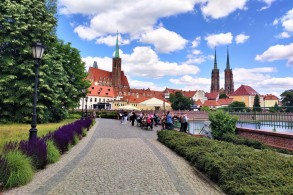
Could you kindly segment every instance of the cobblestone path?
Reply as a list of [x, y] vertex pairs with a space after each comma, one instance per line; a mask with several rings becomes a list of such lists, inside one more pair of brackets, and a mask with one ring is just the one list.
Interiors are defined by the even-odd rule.
[[113, 194], [137, 195], [152, 194], [150, 195], [163, 194], [173, 195], [180, 194], [189, 195], [198, 194], [202, 195], [219, 194], [224, 194], [217, 186], [208, 180], [197, 171], [192, 168], [184, 159], [157, 141], [156, 128], [152, 131], [143, 130], [138, 127], [132, 127], [129, 122], [127, 125], [121, 125], [119, 120], [101, 119], [96, 119], [97, 122], [93, 128], [89, 131], [88, 136], [83, 139], [56, 163], [48, 166], [47, 168], [36, 173], [32, 182], [25, 186], [6, 191], [4, 194], [92, 194], [110, 195]]

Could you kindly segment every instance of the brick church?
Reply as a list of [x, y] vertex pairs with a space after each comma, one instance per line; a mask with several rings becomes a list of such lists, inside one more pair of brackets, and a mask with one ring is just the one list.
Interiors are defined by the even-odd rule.
[[224, 72], [225, 74], [225, 80], [224, 89], [220, 89], [220, 83], [219, 70], [217, 66], [217, 62], [216, 49], [215, 50], [214, 63], [214, 67], [211, 74], [211, 88], [210, 92], [213, 93], [224, 93], [227, 95], [231, 94], [234, 92], [234, 88], [233, 73], [231, 67], [230, 69], [229, 52], [227, 48], [227, 53], [226, 68]]

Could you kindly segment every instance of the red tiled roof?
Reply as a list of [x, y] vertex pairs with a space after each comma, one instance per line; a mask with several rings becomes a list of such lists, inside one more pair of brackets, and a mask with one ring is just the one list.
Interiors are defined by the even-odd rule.
[[223, 99], [219, 99], [218, 102], [220, 105], [228, 105], [232, 103], [233, 102], [233, 98], [221, 98]]
[[190, 98], [191, 98], [195, 95], [197, 91], [184, 91], [182, 92], [183, 96]]
[[210, 106], [208, 107], [213, 106], [222, 106], [215, 100], [206, 100], [203, 105], [204, 106]]
[[[112, 86], [112, 72], [111, 72], [104, 70], [92, 67], [90, 67], [88, 71], [88, 79], [89, 79], [93, 82], [97, 82], [106, 81], [110, 82]], [[129, 88], [129, 83], [127, 78], [124, 73], [124, 71], [121, 71], [121, 85]]]
[[195, 100], [195, 105], [200, 106], [202, 106], [203, 105], [201, 101], [202, 100], [197, 100], [196, 102]]
[[271, 94], [267, 94], [264, 96], [264, 100], [279, 100], [275, 95]]
[[211, 93], [205, 93], [205, 98], [206, 96], [208, 100], [216, 100], [218, 98], [219, 94], [218, 92], [213, 92]]
[[249, 95], [247, 96], [252, 95], [259, 95], [252, 87], [245, 85], [241, 85], [238, 89], [228, 96], [234, 96]]
[[112, 97], [113, 99], [114, 95], [114, 91], [113, 87], [108, 86], [104, 86], [96, 85], [92, 84], [90, 88], [88, 88], [88, 92], [89, 90], [88, 96], [95, 96], [108, 97]]

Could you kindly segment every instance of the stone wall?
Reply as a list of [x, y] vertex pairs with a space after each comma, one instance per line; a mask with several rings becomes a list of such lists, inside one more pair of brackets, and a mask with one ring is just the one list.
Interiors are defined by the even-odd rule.
[[271, 132], [266, 131], [249, 129], [241, 128], [237, 128], [236, 133], [237, 131], [237, 134], [243, 137], [256, 140], [268, 145], [275, 147], [289, 150], [293, 151], [293, 134], [287, 134]]

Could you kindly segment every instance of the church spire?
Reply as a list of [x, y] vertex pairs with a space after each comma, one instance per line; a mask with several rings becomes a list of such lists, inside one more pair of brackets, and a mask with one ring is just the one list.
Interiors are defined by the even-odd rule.
[[229, 51], [227, 46], [227, 56], [226, 69], [230, 69], [229, 55]]
[[119, 51], [118, 38], [118, 30], [117, 32], [116, 44], [115, 57], [115, 58], [119, 58]]
[[215, 46], [215, 50], [214, 63], [214, 69], [217, 69], [217, 61], [216, 52], [216, 48]]

